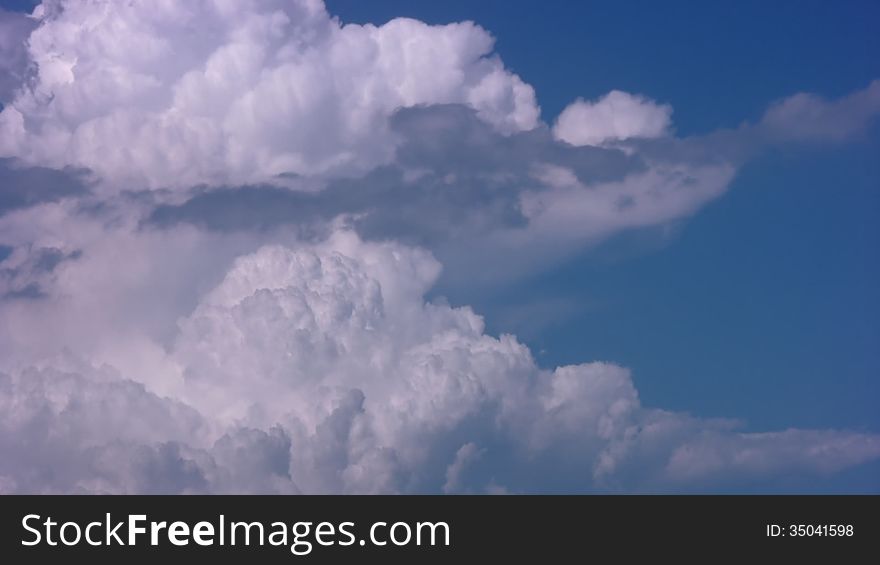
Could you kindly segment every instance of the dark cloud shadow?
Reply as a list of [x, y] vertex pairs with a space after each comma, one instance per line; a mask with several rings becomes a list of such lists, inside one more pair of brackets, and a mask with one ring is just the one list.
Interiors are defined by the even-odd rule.
[[163, 227], [186, 223], [217, 231], [266, 230], [281, 226], [295, 226], [307, 232], [340, 215], [349, 215], [361, 236], [370, 239], [393, 238], [410, 244], [431, 245], [458, 235], [477, 234], [496, 229], [526, 225], [518, 203], [523, 190], [540, 191], [544, 185], [533, 176], [537, 167], [554, 165], [570, 169], [582, 182], [589, 183], [618, 179], [645, 167], [641, 159], [616, 149], [577, 147], [555, 141], [546, 127], [510, 135], [501, 134], [478, 118], [473, 110], [461, 105], [436, 105], [400, 109], [391, 119], [391, 129], [402, 138], [394, 164], [379, 167], [362, 177], [330, 180], [323, 190], [312, 192], [297, 191], [266, 185], [198, 189], [192, 198], [181, 204], [167, 204], [156, 207], [146, 223]]
[[13, 97], [15, 91], [25, 83], [32, 68], [26, 45], [26, 41], [30, 34], [36, 27], [36, 22], [25, 14], [17, 11], [9, 11], [0, 5], [0, 108]]
[[14, 159], [0, 157], [0, 216], [12, 211], [47, 202], [57, 201], [63, 198], [86, 195], [90, 192], [87, 184], [88, 172], [83, 169], [67, 168], [58, 170], [44, 167], [31, 167], [22, 165]]

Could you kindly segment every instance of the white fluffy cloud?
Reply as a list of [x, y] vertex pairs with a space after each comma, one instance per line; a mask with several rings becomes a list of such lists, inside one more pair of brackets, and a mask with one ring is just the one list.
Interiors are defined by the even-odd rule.
[[[0, 379], [0, 449], [7, 455], [0, 464], [4, 488], [11, 491], [160, 492], [445, 492], [532, 491], [554, 487], [570, 491], [604, 488], [680, 489], [683, 484], [714, 484], [787, 472], [830, 472], [880, 456], [880, 438], [847, 432], [793, 430], [768, 434], [742, 433], [730, 422], [708, 421], [643, 407], [626, 368], [599, 362], [542, 370], [526, 347], [509, 334], [496, 338], [485, 334], [482, 319], [470, 309], [425, 302], [424, 295], [439, 274], [440, 265], [426, 252], [392, 243], [366, 243], [345, 230], [320, 244], [267, 245], [234, 260], [220, 282], [203, 293], [191, 313], [181, 318], [169, 346], [152, 348], [139, 362], [163, 370], [130, 376], [108, 367], [97, 369], [67, 356], [52, 361], [49, 367], [13, 369]], [[74, 279], [60, 278], [53, 289], [68, 300], [82, 300], [63, 291]], [[91, 326], [104, 339], [117, 339], [110, 330]]]
[[653, 138], [670, 134], [672, 106], [657, 103], [642, 96], [614, 90], [594, 102], [578, 99], [564, 109], [557, 119], [553, 131], [556, 138], [574, 145], [600, 145], [605, 143], [635, 138]]
[[232, 426], [221, 434], [212, 433], [209, 423], [199, 413], [182, 403], [150, 393], [140, 384], [124, 378], [110, 368], [96, 369], [68, 359], [64, 368], [29, 369], [12, 374], [0, 374], [0, 453], [0, 492], [59, 493], [101, 493], [298, 492], [289, 474], [290, 440], [279, 427], [264, 431]]
[[329, 16], [319, 0], [225, 2], [212, 0], [173, 3], [55, 0], [42, 3], [33, 13], [40, 26], [29, 36], [28, 51], [39, 71], [34, 84], [20, 93], [0, 114], [0, 155], [17, 157], [34, 164], [86, 166], [117, 186], [177, 187], [205, 183], [240, 183], [264, 181], [280, 174], [353, 173], [391, 159], [395, 143], [386, 128], [387, 117], [398, 107], [442, 103], [466, 103], [502, 131], [529, 129], [537, 125], [538, 113], [533, 89], [504, 68], [500, 59], [492, 54], [493, 38], [471, 22], [434, 27], [411, 19], [395, 19], [382, 26], [343, 25]]

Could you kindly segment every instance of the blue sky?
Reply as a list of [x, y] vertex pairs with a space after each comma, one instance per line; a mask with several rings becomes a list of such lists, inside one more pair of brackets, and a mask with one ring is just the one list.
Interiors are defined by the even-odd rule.
[[[0, 447], [26, 462], [0, 469], [0, 491], [89, 490], [95, 483], [142, 492], [242, 491], [363, 492], [697, 491], [702, 492], [880, 492], [880, 264], [876, 250], [880, 237], [880, 82], [880, 5], [872, 1], [592, 2], [326, 0], [326, 10], [344, 24], [375, 24], [379, 29], [341, 29], [307, 1], [243, 3], [227, 14], [205, 3], [169, 3], [158, 17], [141, 1], [129, 10], [113, 4], [87, 26], [89, 4], [65, 0], [67, 13], [43, 13], [29, 51], [21, 46], [34, 24], [0, 12], [0, 26], [13, 30], [0, 80], [0, 179], [8, 191], [0, 197], [0, 313], [14, 330], [0, 333], [0, 382], [8, 370], [15, 405], [41, 406], [26, 379], [50, 383], [74, 379], [89, 396], [70, 403], [155, 407], [157, 421], [173, 422], [154, 436], [115, 422], [121, 436], [108, 438], [60, 409], [53, 424], [83, 432], [69, 442], [103, 446], [108, 461], [128, 460], [117, 445], [147, 450], [169, 470], [167, 477], [141, 481], [76, 462], [83, 475], [64, 484], [31, 477], [26, 461], [66, 467], [71, 461], [41, 457], [52, 445], [18, 451], [0, 435]], [[618, 117], [637, 121], [631, 133], [598, 129], [613, 90], [624, 91]], [[228, 446], [265, 452], [266, 468], [243, 470]], [[486, 60], [488, 36], [470, 27], [439, 27], [469, 19], [490, 32], [500, 61]], [[101, 387], [109, 369], [144, 394]], [[351, 265], [317, 274], [302, 265], [334, 264], [336, 253], [349, 257]], [[388, 312], [373, 320], [377, 308], [365, 279], [380, 286]], [[246, 28], [274, 8], [288, 24]], [[563, 134], [562, 121], [602, 139], [594, 142]], [[368, 329], [358, 332], [326, 312], [345, 312]], [[485, 318], [485, 334], [467, 312], [447, 305], [469, 307]], [[35, 2], [4, 2], [6, 10], [29, 11]], [[435, 27], [389, 23], [402, 15]], [[344, 430], [349, 451], [327, 430]], [[602, 194], [621, 192], [608, 211]], [[24, 83], [27, 68], [47, 71]], [[198, 467], [208, 460], [226, 476]]]

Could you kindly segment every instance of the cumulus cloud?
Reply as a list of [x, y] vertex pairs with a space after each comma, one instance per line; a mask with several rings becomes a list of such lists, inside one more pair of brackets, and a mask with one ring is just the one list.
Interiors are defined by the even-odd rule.
[[672, 107], [665, 104], [659, 104], [642, 96], [614, 90], [594, 102], [579, 99], [567, 106], [558, 117], [553, 129], [554, 135], [559, 139], [573, 145], [595, 145], [634, 138], [654, 138], [670, 134]]
[[7, 492], [54, 493], [103, 493], [296, 492], [288, 471], [289, 439], [277, 428], [264, 431], [232, 427], [215, 440], [209, 431], [209, 424], [199, 413], [183, 403], [149, 393], [143, 385], [124, 378], [108, 368], [97, 369], [69, 360], [66, 369], [29, 369], [13, 374], [0, 374], [0, 406], [4, 410], [0, 422], [0, 483]]
[[[793, 128], [812, 129], [820, 140], [833, 123], [843, 137], [871, 120], [874, 88], [831, 103], [799, 95], [772, 108], [762, 122], [736, 131], [680, 140], [671, 136], [671, 106], [615, 90], [593, 102], [577, 101], [563, 111], [552, 130], [540, 122], [533, 89], [507, 70], [492, 50], [492, 36], [472, 23], [432, 26], [401, 18], [380, 26], [343, 25], [327, 14], [321, 2], [165, 3], [160, 10], [148, 3], [56, 1], [43, 3], [34, 13], [38, 26], [27, 42], [37, 75], [0, 115], [0, 153], [15, 159], [0, 163], [0, 175], [12, 169], [39, 171], [35, 164], [92, 168], [91, 190], [174, 187], [153, 193], [160, 204], [150, 220], [165, 226], [184, 222], [221, 231], [295, 226], [302, 232], [320, 233], [324, 224], [345, 217], [365, 239], [392, 238], [428, 247], [444, 262], [449, 280], [462, 276], [496, 281], [542, 269], [622, 231], [660, 226], [685, 218], [725, 192], [745, 154], [794, 137]], [[26, 178], [13, 178], [0, 200], [18, 208], [42, 201]], [[779, 116], [807, 112], [793, 121]]]
[[316, 0], [248, 2], [131, 2], [56, 0], [41, 3], [31, 18], [2, 15], [0, 26], [15, 25], [0, 47], [14, 71], [0, 125], [0, 492], [513, 492], [621, 490], [682, 490], [790, 473], [830, 473], [880, 457], [877, 435], [831, 430], [746, 431], [740, 422], [705, 419], [643, 406], [628, 369], [607, 361], [546, 369], [514, 335], [490, 336], [476, 311], [425, 298], [443, 277], [467, 288], [529, 275], [622, 231], [662, 226], [690, 215], [725, 191], [748, 153], [776, 143], [849, 139], [877, 116], [876, 85], [833, 102], [802, 94], [772, 106], [760, 123], [683, 140], [672, 135], [671, 107], [617, 90], [594, 102], [575, 101], [551, 127], [541, 122], [533, 90], [494, 55], [492, 36], [472, 22], [437, 26], [400, 18], [381, 26], [342, 25]]
[[39, 27], [29, 36], [28, 51], [38, 70], [33, 84], [19, 93], [0, 114], [0, 155], [15, 156], [32, 164], [84, 166], [96, 171], [106, 183], [151, 187], [182, 187], [201, 183], [260, 182], [282, 174], [355, 173], [391, 159], [395, 141], [386, 128], [387, 117], [398, 107], [421, 104], [464, 103], [476, 109], [481, 117], [507, 133], [535, 127], [539, 114], [532, 88], [507, 70], [493, 52], [493, 39], [485, 30], [469, 22], [434, 27], [412, 19], [395, 19], [382, 26], [343, 25], [329, 16], [319, 0], [227, 3], [213, 0], [167, 3], [55, 0], [42, 3], [33, 13]]
[[732, 422], [703, 420], [642, 407], [628, 370], [614, 364], [596, 362], [544, 371], [536, 364], [528, 348], [509, 335], [488, 336], [481, 318], [471, 310], [425, 301], [424, 296], [439, 274], [440, 265], [425, 251], [392, 243], [366, 243], [344, 230], [318, 245], [267, 245], [236, 259], [216, 286], [202, 294], [192, 313], [181, 319], [171, 346], [154, 351], [175, 379], [145, 373], [137, 381], [106, 366], [100, 370], [74, 359], [54, 360], [52, 367], [16, 369], [0, 379], [0, 447], [6, 455], [0, 467], [6, 490], [109, 492], [488, 492], [503, 487], [514, 492], [547, 490], [584, 491], [606, 488], [668, 489], [697, 478], [709, 484], [792, 471], [829, 472], [880, 456], [880, 440], [875, 436], [843, 432], [793, 430], [767, 434], [743, 433]]

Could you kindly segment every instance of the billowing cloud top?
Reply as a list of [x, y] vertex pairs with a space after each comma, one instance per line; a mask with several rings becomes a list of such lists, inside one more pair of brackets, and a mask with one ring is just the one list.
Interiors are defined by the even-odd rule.
[[786, 473], [830, 473], [880, 457], [879, 436], [842, 430], [746, 432], [742, 422], [696, 418], [642, 405], [628, 370], [610, 361], [544, 368], [515, 335], [490, 336], [476, 311], [426, 298], [438, 282], [465, 291], [478, 284], [501, 286], [518, 276], [533, 274], [624, 230], [661, 227], [689, 216], [725, 192], [741, 163], [773, 144], [841, 142], [857, 136], [880, 112], [879, 82], [834, 102], [803, 94], [773, 104], [760, 122], [692, 138], [674, 137], [671, 106], [617, 90], [593, 102], [577, 99], [551, 127], [541, 121], [533, 89], [503, 65], [487, 32], [471, 22], [434, 26], [402, 18], [380, 26], [341, 25], [317, 0], [233, 2], [201, 0], [176, 2], [55, 0], [42, 3], [29, 18], [1, 13], [0, 226], [0, 492], [494, 492], [680, 490], [740, 485]]
[[31, 85], [20, 92], [0, 114], [0, 154], [51, 166], [76, 165], [90, 168], [113, 182], [158, 187], [179, 187], [197, 184], [259, 182], [281, 174], [353, 173], [390, 160], [395, 144], [385, 125], [395, 108], [421, 104], [466, 103], [503, 132], [535, 128], [538, 114], [533, 89], [507, 70], [492, 52], [493, 38], [472, 22], [433, 27], [412, 19], [396, 19], [382, 26], [343, 25], [328, 16], [320, 0], [237, 2], [198, 0], [190, 2], [133, 2], [57, 0], [38, 5], [33, 16], [40, 26], [29, 37], [28, 52], [37, 69]]

